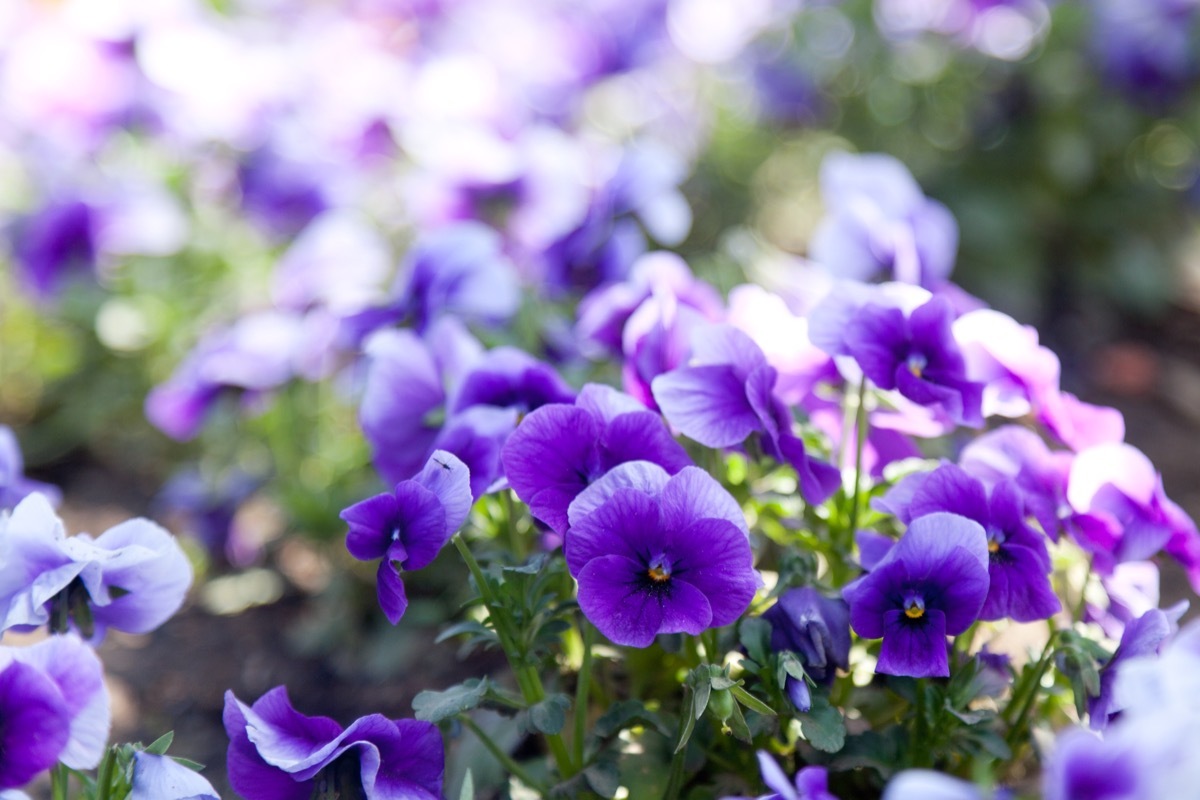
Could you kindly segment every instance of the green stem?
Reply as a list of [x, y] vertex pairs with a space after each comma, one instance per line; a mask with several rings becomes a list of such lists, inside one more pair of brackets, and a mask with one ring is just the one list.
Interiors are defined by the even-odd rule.
[[58, 763], [52, 768], [51, 775], [51, 795], [53, 800], [67, 800], [68, 796], [69, 780], [69, 772], [67, 767], [63, 763]]
[[855, 440], [854, 484], [849, 519], [849, 527], [848, 534], [852, 542], [857, 529], [862, 481], [862, 466], [868, 423], [866, 411], [867, 379], [864, 375], [858, 387], [854, 429], [855, 433]]
[[510, 490], [506, 490], [499, 493], [504, 513], [504, 523], [508, 536], [510, 549], [517, 563], [524, 562], [526, 555], [526, 546], [517, 529], [515, 511]]
[[595, 637], [595, 629], [585, 618], [580, 624], [583, 650], [582, 661], [577, 683], [575, 700], [573, 741], [574, 749], [574, 761], [581, 769], [585, 762], [585, 745], [593, 655], [592, 651]]
[[928, 767], [932, 765], [932, 758], [929, 751], [927, 709], [927, 684], [925, 678], [917, 678], [916, 683], [916, 691], [912, 751], [911, 761], [914, 768]]
[[1033, 670], [1026, 675], [1019, 688], [1021, 695], [1016, 692], [1005, 710], [1005, 718], [1009, 717], [1012, 708], [1017, 707], [1019, 711], [1006, 736], [1006, 742], [1015, 753], [1017, 744], [1023, 740], [1030, 715], [1035, 705], [1041, 680], [1049, 666], [1053, 651], [1054, 638], [1053, 635], [1046, 645], [1042, 655]]
[[664, 793], [664, 800], [678, 800], [684, 781], [684, 770], [687, 747], [685, 746], [674, 753], [670, 766], [670, 771], [668, 784]]
[[548, 788], [541, 782], [534, 778], [519, 764], [514, 760], [466, 714], [459, 714], [458, 718], [479, 740], [484, 746], [509, 773], [515, 776], [523, 783], [544, 797], [548, 792]]
[[97, 781], [97, 796], [96, 800], [108, 800], [111, 793], [111, 787], [116, 759], [116, 746], [108, 748], [98, 768]]

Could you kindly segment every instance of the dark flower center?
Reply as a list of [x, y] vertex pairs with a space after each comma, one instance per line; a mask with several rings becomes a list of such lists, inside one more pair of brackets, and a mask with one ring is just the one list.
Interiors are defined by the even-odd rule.
[[361, 782], [361, 763], [356, 750], [352, 749], [347, 751], [319, 772], [314, 779], [311, 800], [368, 800]]

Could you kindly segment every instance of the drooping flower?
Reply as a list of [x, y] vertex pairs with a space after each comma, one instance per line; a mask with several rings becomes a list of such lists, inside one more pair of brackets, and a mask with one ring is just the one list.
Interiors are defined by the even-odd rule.
[[130, 800], [221, 800], [209, 781], [194, 770], [181, 764], [168, 756], [139, 751], [134, 753], [134, 762]]
[[581, 391], [574, 405], [558, 404], [545, 405], [526, 416], [504, 446], [502, 458], [509, 483], [535, 516], [560, 533], [565, 533], [569, 525], [567, 509], [579, 494], [619, 464], [634, 461], [646, 461], [660, 466], [672, 475], [692, 463], [682, 446], [672, 438], [659, 415], [649, 410], [632, 398], [606, 386], [588, 383]]
[[[832, 683], [838, 669], [848, 669], [850, 644], [849, 610], [844, 600], [825, 597], [812, 587], [789, 589], [781, 595], [776, 604], [761, 615], [772, 627], [771, 646], [775, 651], [788, 650], [797, 654], [808, 676], [818, 683]], [[790, 700], [801, 712], [811, 709], [811, 698], [806, 681], [789, 676], [785, 688]]]
[[398, 624], [409, 603], [399, 573], [423, 568], [431, 562], [467, 518], [472, 502], [468, 468], [453, 454], [440, 450], [434, 452], [422, 471], [412, 479], [399, 482], [392, 493], [384, 493], [352, 505], [341, 512], [340, 517], [350, 525], [346, 543], [351, 555], [362, 561], [380, 560], [377, 576], [377, 595], [385, 615], [392, 624]]
[[958, 515], [941, 512], [914, 519], [903, 537], [870, 572], [847, 585], [842, 593], [850, 608], [851, 626], [860, 637], [883, 640], [876, 672], [910, 677], [949, 676], [946, 637], [962, 633], [977, 619], [989, 591], [987, 535], [978, 523]]
[[103, 667], [93, 650], [71, 633], [49, 638], [28, 647], [0, 647], [0, 790], [24, 785], [35, 775], [59, 761], [74, 769], [92, 769], [98, 764], [105, 750], [111, 721], [109, 698], [103, 677]]
[[1044, 536], [1029, 525], [1021, 495], [1012, 480], [999, 482], [988, 491], [982, 482], [955, 465], [945, 464], [930, 472], [909, 476], [876, 505], [892, 512], [904, 523], [931, 513], [947, 512], [968, 518], [982, 525], [987, 536], [989, 583], [987, 598], [979, 614], [980, 619], [993, 620], [1009, 617], [1021, 623], [1049, 618], [1062, 607], [1050, 583], [1051, 563]]
[[0, 425], [0, 510], [10, 509], [14, 507], [24, 498], [34, 492], [41, 493], [57, 506], [61, 494], [58, 488], [42, 482], [29, 479], [24, 474], [24, 459], [15, 435], [9, 426]]
[[252, 706], [246, 706], [230, 691], [226, 692], [223, 721], [229, 739], [227, 766], [231, 785], [245, 800], [307, 800], [318, 791], [342, 792], [342, 796], [363, 796], [368, 800], [390, 800], [395, 797], [416, 800], [441, 800], [444, 770], [444, 746], [439, 732], [432, 723], [415, 720], [391, 720], [377, 713], [363, 717], [344, 728], [329, 717], [307, 717], [293, 709], [285, 687], [281, 685], [263, 695]]
[[687, 466], [658, 489], [618, 488], [605, 502], [572, 525], [564, 545], [569, 571], [577, 579], [579, 604], [587, 618], [614, 643], [637, 647], [648, 647], [659, 633], [697, 633], [732, 623], [745, 611], [758, 588], [742, 512], [730, 495], [707, 472]]
[[[795, 776], [794, 781], [789, 780], [783, 771], [770, 755], [763, 751], [758, 751], [757, 756], [763, 781], [771, 793], [759, 797], [754, 800], [839, 800], [828, 790], [828, 773], [824, 767], [812, 766], [801, 768]], [[751, 800], [748, 798], [740, 798], [730, 797], [723, 800]]]
[[668, 421], [685, 435], [709, 447], [732, 447], [740, 445], [751, 435], [758, 434], [765, 452], [778, 461], [792, 465], [797, 470], [802, 494], [811, 503], [821, 503], [840, 485], [840, 473], [832, 466], [809, 457], [801, 440], [793, 431], [793, 418], [790, 410], [774, 393], [778, 373], [767, 361], [761, 349], [742, 331], [727, 325], [711, 325], [697, 330], [693, 336], [692, 358], [688, 365], [658, 376], [652, 384], [655, 396]]
[[0, 525], [0, 629], [42, 626], [52, 622], [56, 627], [68, 619], [90, 640], [99, 643], [108, 627], [132, 633], [146, 633], [158, 627], [180, 608], [193, 579], [190, 562], [172, 535], [156, 524], [143, 518], [125, 521], [93, 539], [85, 533], [67, 538], [62, 523], [44, 497], [34, 493], [20, 503], [6, 522]]

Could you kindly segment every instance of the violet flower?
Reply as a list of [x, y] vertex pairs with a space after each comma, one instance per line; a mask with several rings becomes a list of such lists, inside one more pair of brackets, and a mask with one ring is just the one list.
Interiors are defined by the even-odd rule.
[[810, 245], [810, 257], [841, 277], [866, 281], [882, 273], [889, 279], [932, 288], [947, 280], [953, 268], [958, 242], [958, 224], [943, 204], [925, 197], [919, 186], [902, 163], [888, 155], [832, 153], [822, 163], [820, 180], [822, 197], [827, 208], [827, 215], [818, 225]]
[[918, 405], [938, 409], [957, 423], [979, 428], [983, 425], [982, 408], [983, 385], [968, 379], [962, 352], [952, 334], [954, 311], [947, 300], [936, 296], [907, 315], [899, 309], [869, 303], [859, 308], [845, 334], [846, 350], [857, 362], [866, 376], [882, 389], [895, 390]]
[[94, 651], [73, 634], [51, 637], [28, 647], [0, 647], [0, 790], [21, 786], [59, 761], [74, 769], [90, 769], [96, 767], [105, 751], [111, 720], [109, 699], [103, 678], [103, 668]]
[[1088, 699], [1089, 725], [1094, 730], [1104, 730], [1121, 710], [1114, 696], [1114, 688], [1121, 664], [1129, 659], [1156, 654], [1163, 643], [1177, 628], [1178, 621], [1187, 608], [1188, 603], [1184, 602], [1168, 610], [1151, 609], [1126, 625], [1117, 648], [1100, 672], [1100, 690], [1098, 695]]
[[1149, 0], [1132, 4], [1114, 0], [1099, 0], [1090, 7], [1092, 19], [1091, 49], [1102, 70], [1105, 79], [1134, 102], [1158, 109], [1176, 100], [1200, 78], [1200, 62], [1195, 49], [1195, 28], [1200, 11], [1196, 4], [1187, 0]]
[[778, 461], [790, 464], [797, 470], [802, 494], [810, 503], [822, 503], [840, 484], [840, 474], [834, 467], [809, 457], [801, 440], [792, 431], [792, 413], [774, 394], [778, 372], [768, 364], [762, 350], [742, 331], [727, 325], [713, 325], [698, 329], [693, 337], [693, 357], [688, 365], [659, 376], [652, 385], [655, 396], [669, 422], [685, 435], [709, 447], [719, 448], [739, 446], [752, 434], [759, 434], [764, 450]]
[[1051, 562], [1043, 534], [1033, 529], [1025, 520], [1026, 514], [1021, 494], [1013, 481], [1005, 481], [995, 484], [989, 493], [982, 482], [953, 464], [945, 464], [930, 472], [909, 476], [875, 505], [894, 514], [904, 523], [931, 513], [947, 512], [971, 519], [983, 526], [987, 537], [989, 582], [987, 597], [979, 614], [981, 620], [995, 620], [1008, 617], [1020, 623], [1046, 619], [1060, 610], [1061, 605], [1050, 583]]
[[[816, 683], [831, 684], [838, 669], [849, 669], [849, 652], [851, 644], [848, 605], [839, 598], [827, 598], [811, 587], [790, 589], [782, 594], [775, 605], [761, 615], [772, 625], [771, 646], [775, 651], [787, 650], [796, 653], [804, 667], [806, 674]], [[811, 698], [806, 681], [789, 676], [784, 688], [789, 698], [799, 711], [806, 712], [811, 708]]]
[[[754, 800], [839, 800], [828, 790], [828, 773], [824, 767], [812, 766], [801, 768], [795, 776], [794, 781], [790, 781], [782, 770], [770, 755], [763, 751], [758, 751], [757, 756], [763, 781], [771, 792]], [[749, 800], [751, 799], [730, 797], [723, 800]]]
[[351, 526], [346, 541], [347, 548], [356, 559], [364, 561], [380, 560], [377, 575], [377, 596], [386, 617], [394, 626], [402, 618], [408, 603], [400, 572], [420, 569], [428, 565], [466, 520], [473, 502], [467, 468], [457, 457], [439, 449], [432, 455], [422, 471], [412, 479], [398, 483], [392, 493], [384, 493], [352, 505], [341, 512], [340, 517]]
[[220, 797], [207, 780], [194, 770], [181, 764], [168, 756], [139, 751], [134, 753], [134, 762], [130, 800], [220, 800]]
[[601, 505], [572, 526], [564, 545], [569, 572], [577, 579], [580, 608], [589, 620], [614, 643], [636, 647], [648, 647], [659, 633], [696, 633], [730, 624], [746, 610], [758, 587], [750, 546], [736, 501], [709, 475], [696, 467], [686, 467], [668, 480], [661, 490], [650, 493], [634, 488], [619, 488]]
[[321, 792], [342, 792], [341, 796], [362, 796], [369, 800], [441, 800], [444, 770], [444, 746], [439, 732], [432, 723], [415, 720], [390, 720], [378, 713], [363, 717], [344, 728], [328, 717], [311, 717], [300, 714], [292, 706], [285, 687], [279, 686], [266, 693], [251, 706], [246, 706], [229, 691], [225, 693], [224, 726], [230, 741], [227, 758], [228, 777], [234, 790], [246, 800], [307, 800]]
[[973, 784], [939, 772], [923, 769], [909, 769], [898, 773], [888, 782], [881, 800], [985, 800], [985, 795]]
[[502, 459], [509, 484], [535, 516], [560, 534], [569, 528], [568, 509], [578, 495], [619, 464], [643, 460], [658, 465], [672, 475], [692, 463], [685, 450], [670, 434], [659, 415], [648, 410], [634, 399], [606, 386], [588, 383], [581, 391], [574, 405], [557, 403], [543, 406], [525, 417], [503, 447]]
[[851, 626], [860, 637], [883, 640], [876, 672], [910, 677], [949, 676], [946, 637], [961, 634], [977, 619], [989, 591], [987, 535], [978, 523], [960, 516], [942, 512], [914, 519], [903, 537], [878, 563], [874, 570], [845, 586], [843, 596], [850, 606]]
[[0, 629], [35, 627], [52, 623], [58, 628], [68, 619], [91, 641], [98, 643], [109, 627], [132, 633], [147, 633], [162, 624], [181, 607], [192, 580], [192, 566], [176, 541], [166, 530], [146, 519], [132, 519], [117, 525], [94, 539], [85, 533], [67, 538], [61, 521], [43, 496], [34, 493], [20, 503], [0, 529]]
[[24, 459], [16, 437], [11, 428], [0, 424], [0, 511], [13, 508], [25, 497], [35, 492], [42, 494], [56, 506], [61, 500], [61, 492], [57, 487], [27, 478], [24, 473]]
[[24, 281], [39, 300], [47, 301], [56, 294], [69, 276], [79, 273], [91, 274], [95, 268], [97, 245], [97, 222], [95, 210], [83, 200], [72, 199], [52, 202], [17, 223], [13, 243], [15, 260], [21, 268]]
[[1058, 737], [1054, 750], [1048, 759], [1043, 775], [1042, 787], [1044, 800], [1141, 800], [1145, 798], [1167, 796], [1145, 791], [1149, 788], [1142, 785], [1143, 765], [1131, 743], [1115, 737], [1103, 740], [1083, 729], [1073, 728]]

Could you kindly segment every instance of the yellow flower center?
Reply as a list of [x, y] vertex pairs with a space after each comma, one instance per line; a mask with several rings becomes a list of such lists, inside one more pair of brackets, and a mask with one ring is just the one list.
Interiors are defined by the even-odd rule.
[[1000, 542], [992, 540], [994, 541], [989, 541], [987, 546], [990, 553], [997, 553], [1000, 549]]
[[660, 566], [653, 566], [648, 571], [648, 575], [650, 579], [658, 583], [666, 582], [670, 577], [669, 572], [668, 572]]
[[915, 604], [905, 608], [905, 615], [911, 619], [920, 619], [924, 614], [924, 609], [920, 606]]

